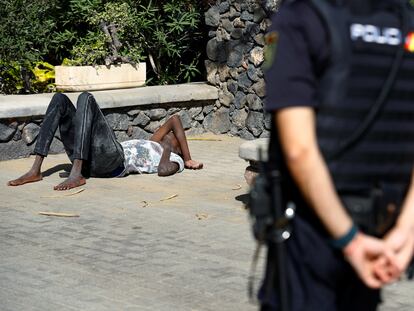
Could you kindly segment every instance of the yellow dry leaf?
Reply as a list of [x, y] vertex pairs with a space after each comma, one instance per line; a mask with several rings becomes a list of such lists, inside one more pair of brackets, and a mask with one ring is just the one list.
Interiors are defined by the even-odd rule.
[[50, 216], [63, 217], [80, 217], [80, 215], [79, 214], [65, 213], [49, 212], [39, 212], [40, 215]]
[[168, 197], [161, 199], [160, 200], [160, 201], [164, 201], [172, 199], [178, 196], [178, 194], [173, 194], [175, 195], [172, 195]]
[[239, 184], [238, 184], [233, 188], [231, 189], [233, 190], [239, 190], [243, 187]]
[[84, 191], [85, 189], [86, 188], [82, 188], [80, 189], [79, 189], [73, 192], [66, 192], [58, 195], [46, 196], [41, 196], [41, 198], [59, 198], [67, 196], [72, 196], [80, 193]]

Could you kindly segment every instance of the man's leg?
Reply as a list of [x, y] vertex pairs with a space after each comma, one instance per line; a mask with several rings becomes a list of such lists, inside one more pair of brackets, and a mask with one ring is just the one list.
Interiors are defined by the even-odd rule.
[[36, 155], [35, 160], [30, 170], [26, 173], [18, 178], [14, 180], [8, 181], [7, 185], [10, 186], [17, 186], [32, 182], [36, 182], [42, 180], [41, 167], [44, 157], [39, 155]]
[[74, 119], [74, 141], [72, 159], [73, 157], [73, 165], [69, 177], [63, 182], [54, 188], [57, 190], [67, 190], [85, 184], [85, 179], [82, 173], [83, 169], [87, 168], [90, 174], [94, 176], [106, 176], [123, 164], [124, 157], [122, 148], [115, 138], [113, 131], [108, 125], [103, 115], [92, 94], [85, 92], [78, 97], [76, 113]]
[[203, 167], [203, 163], [192, 160], [184, 130], [180, 119], [176, 114], [167, 120], [151, 137], [150, 140], [155, 141], [161, 143], [166, 143], [170, 145], [175, 153], [181, 154], [183, 158], [186, 168], [193, 169], [200, 169]]
[[[34, 151], [36, 155], [35, 160], [31, 168], [28, 172], [17, 179], [8, 182], [8, 186], [16, 186], [31, 182], [34, 182], [42, 180], [41, 167], [44, 159], [47, 155], [51, 144], [58, 126], [62, 129], [66, 129], [67, 133], [71, 131], [72, 120], [75, 114], [75, 108], [67, 96], [57, 92], [53, 97], [48, 107], [37, 139]], [[71, 140], [73, 143], [73, 137], [72, 139], [65, 137], [68, 135], [61, 135], [65, 148], [69, 156], [71, 151]]]

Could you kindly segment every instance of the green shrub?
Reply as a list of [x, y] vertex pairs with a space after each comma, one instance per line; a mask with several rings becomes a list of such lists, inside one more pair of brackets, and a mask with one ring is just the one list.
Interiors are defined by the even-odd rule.
[[111, 53], [110, 38], [102, 33], [100, 25], [103, 21], [106, 25], [115, 25], [117, 37], [122, 44], [117, 52], [122, 59], [118, 58], [116, 62], [125, 61], [138, 62], [147, 58], [149, 71], [149, 84], [165, 84], [187, 82], [201, 76], [200, 59], [204, 46], [202, 42], [203, 38], [200, 28], [202, 23], [201, 14], [198, 10], [195, 1], [184, 0], [158, 1], [147, 0], [138, 2], [125, 0], [126, 1], [110, 1], [102, 6], [95, 5], [90, 16], [86, 17], [90, 30], [71, 50], [72, 59], [69, 63], [78, 65], [107, 64], [114, 63], [106, 60]]
[[141, 22], [141, 29], [136, 29], [142, 37], [142, 43], [149, 58], [149, 62], [153, 70], [152, 77], [156, 83], [165, 84], [184, 82], [188, 82], [201, 74], [200, 69], [200, 57], [204, 47], [203, 40], [203, 36], [200, 30], [202, 22], [202, 17], [196, 2], [187, 0], [155, 1], [150, 0], [143, 4], [139, 5], [140, 16], [143, 22]]
[[50, 92], [55, 90], [54, 81], [55, 76], [54, 71], [54, 66], [46, 62], [40, 61], [33, 63], [27, 63], [23, 65], [16, 61], [6, 62], [0, 60], [0, 93], [8, 94], [29, 93]]
[[[40, 62], [58, 65], [63, 63], [83, 65], [108, 64], [120, 62], [130, 62], [147, 61], [148, 84], [165, 84], [186, 82], [203, 79], [204, 67], [200, 59], [205, 47], [202, 12], [204, 8], [197, 0], [172, 0], [168, 1], [156, 0], [33, 0], [0, 0], [0, 14], [2, 22], [0, 26], [0, 93], [11, 93], [41, 92], [51, 89], [50, 80], [41, 83], [35, 73]], [[103, 27], [111, 31], [115, 29], [116, 36], [107, 35], [102, 31]], [[122, 45], [117, 45], [114, 38], [119, 40]]]
[[32, 70], [36, 65], [36, 63], [46, 58], [50, 51], [50, 41], [56, 26], [53, 16], [57, 7], [56, 1], [52, 0], [0, 0], [0, 15], [1, 19], [0, 28], [0, 92], [8, 93], [34, 92], [39, 91], [31, 83], [33, 76]]
[[0, 60], [0, 93], [8, 94], [12, 94], [19, 93], [23, 88], [23, 80], [21, 74], [21, 67], [18, 62], [12, 61], [7, 62], [7, 61]]
[[[90, 30], [84, 37], [80, 39], [78, 44], [74, 46], [71, 52], [72, 57], [71, 64], [78, 65], [89, 65], [104, 64], [108, 65], [116, 63], [127, 62], [136, 63], [145, 59], [144, 54], [144, 48], [140, 40], [135, 40], [134, 35], [136, 31], [140, 28], [140, 19], [135, 9], [127, 3], [123, 3], [108, 2], [104, 6], [102, 11], [92, 10], [90, 16], [86, 18]], [[119, 46], [114, 45], [113, 39], [119, 40]], [[107, 28], [108, 34], [103, 31], [103, 28]]]

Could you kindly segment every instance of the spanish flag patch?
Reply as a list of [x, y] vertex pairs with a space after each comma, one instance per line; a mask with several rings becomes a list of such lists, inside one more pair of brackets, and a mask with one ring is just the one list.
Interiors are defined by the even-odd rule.
[[264, 56], [265, 60], [263, 68], [266, 70], [270, 69], [272, 67], [276, 53], [277, 45], [279, 37], [279, 33], [275, 31], [274, 31], [267, 33], [264, 38], [265, 43], [264, 52]]
[[409, 52], [414, 53], [414, 32], [412, 32], [408, 34], [405, 40], [405, 49]]

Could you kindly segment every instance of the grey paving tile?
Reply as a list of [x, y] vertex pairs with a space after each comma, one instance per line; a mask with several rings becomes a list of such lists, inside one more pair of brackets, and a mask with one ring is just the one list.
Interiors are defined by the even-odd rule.
[[[246, 163], [237, 157], [240, 139], [226, 136], [218, 136], [223, 141], [189, 141], [193, 158], [204, 162], [205, 169], [198, 171], [186, 171], [173, 177], [163, 178], [153, 175], [131, 176], [120, 179], [89, 179], [82, 193], [68, 197], [49, 198], [56, 193], [51, 188], [61, 180], [55, 173], [40, 182], [12, 188], [5, 186], [6, 181], [22, 174], [31, 164], [33, 158], [10, 161], [0, 163], [0, 310], [27, 311], [63, 310], [188, 311], [257, 311], [257, 306], [248, 303], [246, 288], [247, 277], [254, 248], [246, 212], [237, 197], [248, 192], [243, 175]], [[413, 310], [413, 283], [403, 282], [386, 290], [386, 303], [380, 311]], [[72, 219], [39, 216], [38, 211], [77, 212], [80, 218]], [[46, 158], [44, 170], [67, 161], [63, 154]], [[159, 201], [173, 194], [179, 195], [171, 200]], [[257, 272], [257, 280], [264, 267], [260, 265]], [[203, 213], [206, 217], [200, 220], [196, 215]], [[143, 207], [142, 201], [148, 201], [148, 207]]]

